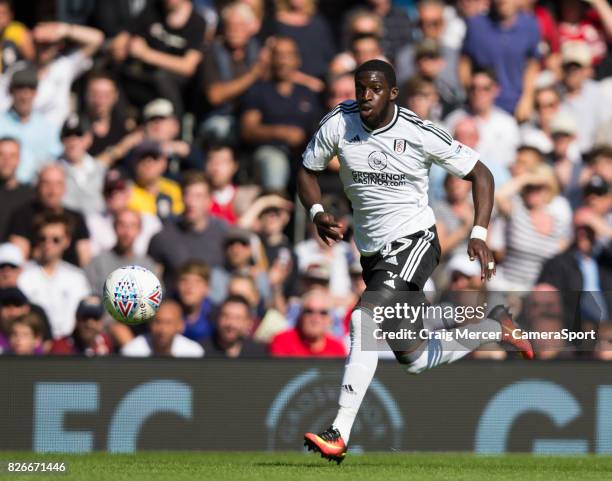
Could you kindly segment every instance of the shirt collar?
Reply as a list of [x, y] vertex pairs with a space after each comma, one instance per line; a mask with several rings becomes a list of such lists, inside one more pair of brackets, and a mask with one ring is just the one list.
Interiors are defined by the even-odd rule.
[[361, 124], [364, 129], [365, 130], [372, 135], [376, 135], [385, 131], [389, 130], [396, 122], [398, 118], [399, 108], [394, 103], [394, 114], [392, 120], [387, 124], [377, 129], [371, 130], [361, 119]]

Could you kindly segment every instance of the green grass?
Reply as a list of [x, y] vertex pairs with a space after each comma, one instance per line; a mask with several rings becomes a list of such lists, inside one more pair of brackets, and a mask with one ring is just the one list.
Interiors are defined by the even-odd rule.
[[28, 453], [13, 453], [1, 452], [0, 462], [10, 460], [47, 461], [63, 461], [69, 463], [69, 472], [65, 474], [34, 474], [28, 475], [0, 474], [0, 478], [13, 481], [48, 479], [58, 481], [78, 480], [87, 481], [195, 481], [200, 480], [213, 481], [238, 480], [259, 481], [277, 481], [307, 480], [328, 481], [356, 480], [479, 481], [513, 480], [520, 481], [569, 481], [612, 480], [612, 457], [581, 456], [571, 457], [547, 457], [524, 455], [488, 456], [448, 453], [439, 454], [423, 453], [376, 453], [364, 455], [349, 455], [342, 465], [332, 464], [312, 454], [284, 453], [149, 452], [130, 455], [114, 455], [103, 453], [76, 455], [43, 455]]

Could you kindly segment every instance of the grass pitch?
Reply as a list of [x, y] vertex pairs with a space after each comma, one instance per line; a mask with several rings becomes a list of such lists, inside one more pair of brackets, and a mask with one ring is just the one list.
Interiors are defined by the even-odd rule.
[[[1, 452], [0, 459], [3, 471], [0, 478], [12, 481], [24, 480], [83, 481], [196, 481], [200, 480], [213, 481], [285, 481], [300, 480], [333, 481], [354, 480], [477, 481], [573, 481], [612, 480], [612, 457], [583, 456], [567, 457], [549, 457], [524, 455], [484, 456], [449, 453], [438, 454], [418, 453], [377, 453], [349, 456], [340, 467], [312, 454], [290, 453], [270, 453], [150, 452], [127, 455], [100, 453], [77, 455], [44, 455], [29, 453], [13, 453]], [[68, 463], [68, 472], [64, 474], [6, 474], [6, 463], [10, 461], [54, 462], [61, 461]]]

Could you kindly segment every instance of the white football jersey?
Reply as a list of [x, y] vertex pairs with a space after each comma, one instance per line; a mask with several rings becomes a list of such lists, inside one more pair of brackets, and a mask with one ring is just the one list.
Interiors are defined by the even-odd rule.
[[387, 243], [430, 227], [435, 223], [434, 213], [428, 204], [428, 192], [429, 172], [432, 161], [456, 176], [463, 177], [470, 172], [479, 159], [478, 153], [461, 143], [454, 140], [446, 131], [429, 121], [421, 120], [410, 110], [396, 106], [392, 121], [384, 127], [372, 131], [361, 120], [356, 101], [344, 101], [325, 116], [303, 154], [303, 164], [308, 170], [319, 171], [324, 170], [331, 159], [337, 155], [340, 162], [340, 175], [346, 195], [352, 204], [356, 245], [363, 255], [371, 255], [377, 252]]

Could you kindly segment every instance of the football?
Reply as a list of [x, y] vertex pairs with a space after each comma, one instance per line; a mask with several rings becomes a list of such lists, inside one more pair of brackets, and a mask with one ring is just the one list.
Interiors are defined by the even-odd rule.
[[106, 279], [104, 286], [103, 299], [104, 305], [109, 314], [116, 320], [126, 324], [139, 324], [150, 320], [156, 313], [161, 303], [163, 294], [160, 282], [156, 276], [148, 269], [135, 265], [130, 265], [114, 270]]

